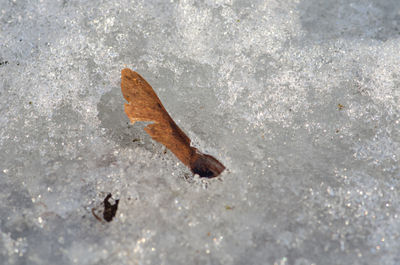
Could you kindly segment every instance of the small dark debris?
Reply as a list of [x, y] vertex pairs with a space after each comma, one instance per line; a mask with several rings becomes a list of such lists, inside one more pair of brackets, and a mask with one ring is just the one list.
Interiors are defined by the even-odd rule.
[[338, 129], [334, 132], [339, 133], [341, 131]]
[[187, 173], [184, 173], [182, 176], [183, 180], [185, 180], [187, 182], [192, 183], [194, 182], [193, 177], [194, 176]]
[[136, 138], [132, 140], [132, 142], [136, 142], [140, 140], [137, 138]]
[[8, 61], [1, 61], [0, 64], [0, 66], [5, 65], [9, 63]]
[[102, 220], [95, 212], [95, 208], [92, 208], [91, 211], [94, 217], [100, 222], [102, 222]]
[[112, 221], [113, 217], [115, 217], [118, 207], [119, 200], [115, 200], [115, 204], [111, 205], [110, 201], [108, 200], [112, 197], [111, 193], [109, 193], [104, 200], [104, 207], [103, 218], [108, 222]]
[[344, 105], [340, 104], [338, 104], [338, 108], [339, 110], [343, 110], [344, 109]]
[[32, 105], [32, 101], [29, 101], [29, 104]]

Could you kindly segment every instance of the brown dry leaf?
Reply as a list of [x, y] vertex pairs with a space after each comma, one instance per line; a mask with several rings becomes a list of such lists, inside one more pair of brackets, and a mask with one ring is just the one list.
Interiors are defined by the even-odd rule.
[[146, 126], [145, 131], [155, 140], [163, 144], [181, 160], [183, 164], [189, 167], [193, 173], [201, 176], [210, 178], [218, 176], [225, 168], [221, 163], [212, 156], [202, 153], [190, 145], [191, 140], [186, 136], [184, 132], [180, 129], [169, 115], [151, 86], [137, 73], [128, 68], [124, 68], [121, 73], [121, 88], [124, 98], [129, 102], [125, 104], [125, 112], [132, 124], [138, 121], [152, 121], [153, 123]]

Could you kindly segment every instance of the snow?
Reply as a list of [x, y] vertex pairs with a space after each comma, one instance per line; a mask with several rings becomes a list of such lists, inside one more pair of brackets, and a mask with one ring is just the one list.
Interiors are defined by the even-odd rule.
[[[326, 1], [308, 0], [204, 1], [176, 0], [108, 1], [0, 0], [0, 209], [0, 259], [3, 264], [188, 264], [400, 264], [400, 206], [399, 181], [400, 175], [400, 6], [397, 0], [340, 0]], [[193, 145], [221, 161], [228, 169], [217, 179], [199, 179], [170, 152], [143, 132], [144, 124], [131, 125], [123, 110], [124, 101], [120, 89], [120, 70], [126, 67], [136, 70], [150, 83], [173, 118], [192, 140]], [[110, 222], [98, 221], [91, 211], [101, 212], [107, 193], [120, 200], [115, 218]]]

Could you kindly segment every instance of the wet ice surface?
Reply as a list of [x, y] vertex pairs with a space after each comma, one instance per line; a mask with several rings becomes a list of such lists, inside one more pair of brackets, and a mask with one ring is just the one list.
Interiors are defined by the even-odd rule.
[[[217, 1], [62, 1], [0, 0], [0, 221], [0, 260], [5, 264], [353, 264], [398, 264], [400, 260], [399, 182], [400, 172], [400, 5], [397, 0], [355, 0], [319, 1], [315, 0]], [[123, 110], [123, 99], [120, 92], [120, 70], [125, 67], [135, 69], [149, 81], [178, 125], [188, 134], [196, 147], [215, 156], [229, 169], [219, 179], [206, 180], [191, 176], [190, 171], [160, 144], [153, 141], [143, 130], [144, 124], [129, 125]], [[98, 221], [91, 212], [101, 210], [107, 193], [120, 200], [115, 218], [110, 223]]]

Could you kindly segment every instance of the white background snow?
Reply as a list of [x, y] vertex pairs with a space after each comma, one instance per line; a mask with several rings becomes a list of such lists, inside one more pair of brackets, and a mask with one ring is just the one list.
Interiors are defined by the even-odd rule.
[[[400, 264], [400, 258], [400, 52], [400, 2], [396, 0], [219, 0], [213, 1], [107, 0], [0, 0], [0, 264], [7, 264], [278, 264]], [[131, 126], [123, 111], [123, 100], [120, 90], [120, 70], [126, 67], [136, 70], [152, 85], [170, 114], [198, 148], [216, 157], [228, 168], [219, 178], [207, 180], [196, 177], [170, 152], [143, 132], [143, 123]], [[101, 223], [91, 213], [92, 208], [101, 209], [103, 200], [109, 192], [120, 201], [116, 217], [109, 223]]]

